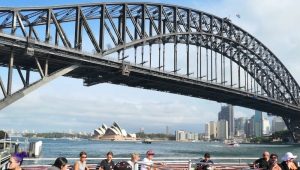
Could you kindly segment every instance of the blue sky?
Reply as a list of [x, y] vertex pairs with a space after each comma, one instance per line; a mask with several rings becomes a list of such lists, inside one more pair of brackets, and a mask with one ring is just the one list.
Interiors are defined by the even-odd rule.
[[[110, 125], [113, 121], [117, 121], [119, 124], [130, 132], [138, 132], [140, 127], [144, 127], [146, 132], [164, 132], [167, 125], [171, 131], [178, 129], [184, 129], [199, 132], [203, 130], [203, 123], [208, 121], [217, 119], [217, 114], [222, 104], [211, 101], [172, 94], [126, 87], [108, 84], [102, 84], [90, 87], [84, 87], [82, 80], [78, 80], [65, 78], [59, 78], [33, 92], [27, 96], [6, 108], [0, 111], [0, 129], [7, 129], [45, 131], [69, 131], [69, 129], [76, 131], [83, 131], [92, 132], [97, 127], [103, 123]], [[300, 71], [299, 64], [300, 35], [294, 33], [300, 26], [299, 19], [300, 13], [297, 9], [300, 5], [299, 1], [288, 0], [284, 1], [274, 0], [267, 0], [263, 1], [255, 0], [196, 0], [174, 1], [168, 0], [163, 3], [177, 4], [193, 8], [214, 14], [221, 17], [230, 17], [233, 22], [249, 32], [256, 37], [272, 50], [287, 67], [299, 83], [300, 81]], [[65, 0], [53, 0], [49, 1], [31, 0], [0, 0], [1, 6], [17, 7], [26, 6], [43, 6], [52, 5], [75, 4], [91, 2], [101, 2], [103, 1]], [[246, 108], [235, 107], [236, 117], [243, 116], [250, 117], [255, 112]], [[240, 18], [235, 17], [238, 13]], [[156, 0], [152, 2], [160, 2]]]

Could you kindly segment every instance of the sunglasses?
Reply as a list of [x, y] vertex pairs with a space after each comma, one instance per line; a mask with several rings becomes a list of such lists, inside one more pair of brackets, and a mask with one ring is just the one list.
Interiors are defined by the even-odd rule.
[[83, 156], [80, 158], [87, 158], [87, 156]]

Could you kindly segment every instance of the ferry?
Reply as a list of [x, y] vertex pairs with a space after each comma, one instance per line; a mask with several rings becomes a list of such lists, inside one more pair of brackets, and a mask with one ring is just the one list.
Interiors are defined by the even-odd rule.
[[[158, 167], [157, 170], [203, 170], [199, 165], [199, 157], [198, 159], [194, 158], [193, 159], [183, 158], [155, 158], [153, 162], [155, 164], [159, 165], [159, 169]], [[216, 170], [249, 170], [253, 168], [252, 164], [244, 162], [243, 164], [242, 160], [254, 160], [257, 158], [245, 158], [247, 159], [239, 158], [229, 158], [230, 160], [234, 160], [239, 162], [237, 163], [215, 163], [210, 166], [209, 165], [209, 169]], [[55, 158], [44, 158], [40, 159], [34, 158], [35, 159], [29, 158], [28, 158], [24, 160], [24, 162], [28, 161], [32, 161], [37, 162], [40, 160], [46, 161], [47, 160], [50, 162], [46, 164], [31, 164], [23, 165], [22, 168], [24, 170], [47, 170], [51, 165], [54, 162]], [[93, 161], [95, 162], [87, 164], [90, 170], [96, 170], [97, 163], [106, 158], [88, 158], [88, 162]], [[77, 158], [67, 158], [67, 159], [70, 164], [68, 169], [71, 170], [73, 169], [73, 165], [72, 163], [79, 159]], [[114, 162], [117, 163], [123, 162], [127, 160], [130, 160], [130, 158], [113, 158]], [[140, 161], [138, 164], [141, 165], [144, 163]], [[223, 159], [225, 158], [221, 158], [219, 159]]]
[[[25, 151], [29, 157], [36, 158], [37, 158], [40, 156], [42, 149], [42, 141], [30, 142], [29, 143], [27, 137], [26, 140], [24, 142], [20, 142], [17, 138], [14, 142], [11, 138], [5, 137], [2, 139], [0, 139], [0, 170], [5, 169], [6, 166], [10, 158], [11, 154], [17, 153], [18, 152]], [[28, 143], [28, 149], [21, 148], [21, 144], [27, 145]]]

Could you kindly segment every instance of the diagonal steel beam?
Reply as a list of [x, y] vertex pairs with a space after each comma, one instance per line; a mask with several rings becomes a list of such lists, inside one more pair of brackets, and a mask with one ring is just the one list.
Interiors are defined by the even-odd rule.
[[83, 24], [84, 27], [90, 39], [91, 40], [94, 47], [97, 52], [100, 53], [101, 51], [101, 50], [96, 40], [90, 27], [89, 26], [87, 21], [84, 15], [85, 14], [83, 14], [81, 9], [79, 9], [80, 16], [82, 20]]
[[0, 110], [1, 110], [7, 106], [20, 99], [31, 92], [38, 88], [55, 79], [70, 72], [79, 67], [80, 66], [74, 65], [72, 65], [65, 68], [59, 70], [55, 72], [48, 76], [47, 76], [40, 80], [18, 91], [11, 95], [6, 97], [2, 100], [0, 102]]
[[57, 20], [55, 15], [54, 15], [53, 11], [50, 11], [51, 15], [51, 17], [56, 27], [57, 31], [63, 42], [63, 43], [65, 46], [70, 48], [71, 46], [71, 44], [67, 38], [67, 37], [61, 26]]
[[120, 36], [119, 32], [116, 27], [111, 16], [110, 15], [106, 7], [104, 7], [105, 13], [107, 17], [108, 18], [111, 25], [113, 29], [115, 34], [117, 35], [119, 42], [120, 42], [124, 43], [123, 42], [121, 35]]
[[18, 11], [16, 11], [16, 16], [22, 31], [24, 37], [27, 37], [27, 34], [22, 20], [20, 16]]

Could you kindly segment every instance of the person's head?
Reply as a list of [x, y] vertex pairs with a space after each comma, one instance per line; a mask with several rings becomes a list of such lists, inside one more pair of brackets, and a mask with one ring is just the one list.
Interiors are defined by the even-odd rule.
[[106, 157], [109, 163], [111, 161], [113, 157], [113, 154], [110, 150], [106, 155]]
[[131, 161], [134, 162], [138, 162], [140, 159], [140, 157], [138, 153], [132, 153], [131, 156]]
[[83, 151], [82, 152], [81, 151], [79, 155], [80, 157], [80, 161], [82, 162], [86, 161], [87, 157], [87, 153]]
[[278, 159], [278, 155], [273, 153], [270, 155], [270, 160], [269, 160], [271, 164], [273, 164], [277, 163]]
[[297, 156], [298, 155], [294, 155], [290, 152], [289, 152], [285, 153], [285, 154], [282, 158], [283, 161], [291, 162], [294, 161], [295, 158], [296, 160]]
[[148, 150], [146, 153], [146, 157], [150, 160], [152, 160], [155, 154], [153, 150]]
[[54, 166], [60, 169], [61, 170], [67, 170], [68, 166], [67, 164], [68, 162], [66, 158], [64, 157], [58, 157], [55, 161], [53, 165]]
[[263, 159], [268, 160], [269, 160], [270, 156], [269, 152], [265, 151], [265, 153], [264, 151], [262, 155]]
[[210, 159], [210, 154], [209, 153], [205, 153], [204, 156], [204, 158], [206, 161]]
[[22, 153], [16, 153], [12, 155], [11, 156], [10, 161], [9, 159], [8, 169], [13, 169], [11, 170], [16, 169], [17, 169], [22, 165], [23, 159], [23, 158], [27, 156], [28, 155], [24, 152], [20, 152]]

